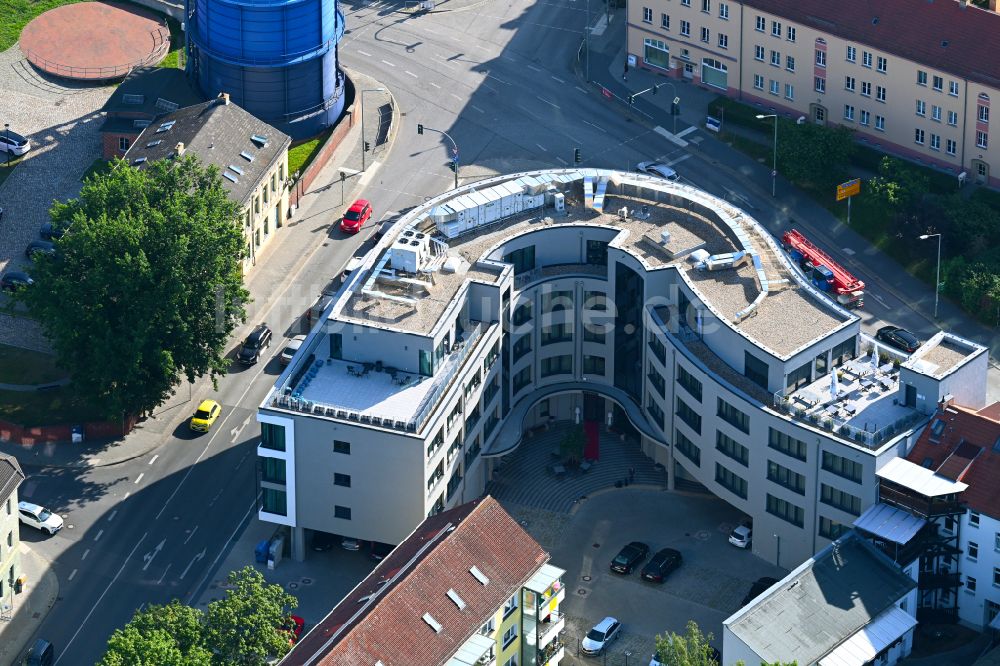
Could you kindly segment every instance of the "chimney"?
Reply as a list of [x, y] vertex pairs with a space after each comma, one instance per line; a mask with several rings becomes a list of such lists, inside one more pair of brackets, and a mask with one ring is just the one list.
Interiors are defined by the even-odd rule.
[[175, 152], [177, 157], [182, 156], [185, 152], [186, 148], [184, 142], [178, 142], [175, 147]]
[[230, 102], [230, 97], [229, 93], [224, 92], [220, 92], [217, 98], [218, 102], [223, 105], [228, 105]]

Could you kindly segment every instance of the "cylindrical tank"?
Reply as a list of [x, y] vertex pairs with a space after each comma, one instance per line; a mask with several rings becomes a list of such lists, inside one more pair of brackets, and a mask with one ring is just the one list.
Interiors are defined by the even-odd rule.
[[317, 134], [336, 122], [344, 107], [344, 75], [338, 68], [337, 46], [344, 34], [344, 19], [337, 0], [187, 0], [188, 68], [204, 94], [211, 99], [222, 92], [229, 93], [231, 100], [254, 115], [297, 139]]

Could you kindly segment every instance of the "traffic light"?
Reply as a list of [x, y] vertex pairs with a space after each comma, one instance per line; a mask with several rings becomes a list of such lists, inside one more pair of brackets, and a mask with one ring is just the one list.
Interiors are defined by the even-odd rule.
[[630, 106], [634, 104], [635, 96], [636, 95], [629, 95], [628, 99], [628, 103]]
[[449, 167], [453, 172], [457, 173], [457, 159], [452, 159], [449, 163]]
[[370, 142], [366, 141], [365, 141], [363, 146], [364, 152], [369, 152], [370, 150]]
[[417, 131], [418, 135], [422, 135], [424, 132], [424, 127], [422, 124], [418, 124], [417, 127]]
[[575, 148], [574, 151], [574, 163], [578, 164], [582, 162], [581, 151], [579, 148]]
[[656, 94], [658, 89], [661, 84], [654, 84], [653, 89], [652, 87], [652, 92], [654, 95]]

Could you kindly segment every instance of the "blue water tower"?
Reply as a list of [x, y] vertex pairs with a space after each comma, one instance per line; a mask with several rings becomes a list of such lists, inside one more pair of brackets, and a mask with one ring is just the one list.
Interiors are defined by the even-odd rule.
[[337, 0], [186, 0], [186, 29], [189, 74], [207, 97], [212, 98], [223, 92], [229, 93], [231, 101], [296, 139], [312, 136], [334, 125], [343, 110], [345, 98], [345, 76], [338, 66], [338, 45], [344, 34], [344, 18]]

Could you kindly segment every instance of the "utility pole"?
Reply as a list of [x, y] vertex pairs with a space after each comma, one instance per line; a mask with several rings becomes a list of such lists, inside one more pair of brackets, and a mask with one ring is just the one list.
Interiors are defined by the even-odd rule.
[[459, 186], [459, 182], [458, 178], [459, 172], [459, 164], [458, 160], [459, 150], [456, 142], [447, 133], [442, 130], [432, 128], [418, 123], [417, 130], [418, 135], [422, 135], [426, 131], [436, 132], [444, 136], [452, 145], [452, 156], [450, 166], [454, 173], [454, 186], [456, 190]]
[[777, 114], [757, 114], [756, 119], [762, 119], [773, 118], [774, 122], [773, 156], [772, 181], [772, 197], [776, 197], [776, 178], [777, 174], [776, 163], [777, 134], [778, 118]]

